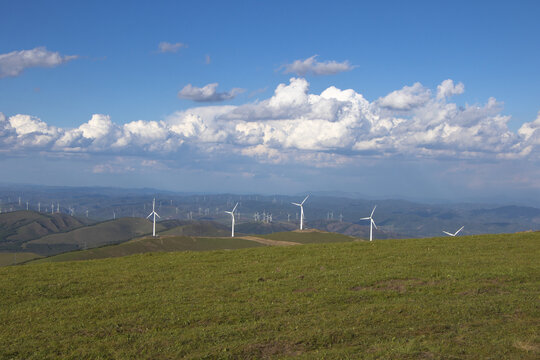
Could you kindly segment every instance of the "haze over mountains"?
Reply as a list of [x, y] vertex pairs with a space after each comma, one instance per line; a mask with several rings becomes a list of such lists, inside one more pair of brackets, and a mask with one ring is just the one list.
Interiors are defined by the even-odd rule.
[[[224, 211], [230, 211], [237, 202], [240, 203], [236, 212], [237, 231], [241, 233], [268, 233], [292, 230], [298, 227], [299, 209], [290, 203], [300, 201], [302, 196], [274, 195], [197, 194], [177, 193], [151, 189], [89, 188], [19, 186], [0, 186], [0, 209], [2, 213], [24, 210], [39, 211], [44, 214], [54, 214], [49, 218], [41, 218], [36, 214], [29, 215], [24, 221], [18, 220], [17, 224], [27, 224], [17, 227], [17, 232], [4, 240], [15, 241], [22, 238], [39, 243], [35, 239], [57, 232], [66, 232], [90, 223], [123, 218], [140, 218], [130, 221], [138, 224], [133, 228], [144, 227], [148, 222], [144, 219], [150, 213], [152, 199], [156, 197], [156, 209], [161, 218], [159, 231], [182, 225], [184, 229], [194, 221], [211, 221], [217, 223], [212, 228], [220, 227], [219, 231], [209, 235], [226, 235], [226, 230], [230, 224], [230, 217]], [[402, 200], [368, 200], [314, 193], [309, 198], [304, 207], [307, 228], [313, 228], [366, 238], [370, 223], [358, 219], [369, 215], [374, 205], [378, 207], [373, 217], [378, 227], [375, 238], [395, 238], [440, 236], [443, 230], [453, 231], [464, 225], [463, 234], [506, 233], [539, 229], [540, 223], [540, 208], [512, 205], [474, 204], [424, 204]], [[126, 236], [137, 235], [143, 232], [124, 229], [119, 223], [104, 225], [99, 225], [115, 233], [126, 231]], [[2, 229], [3, 233], [12, 233], [12, 223], [9, 228], [4, 225]], [[195, 226], [190, 231], [194, 234], [202, 229]], [[177, 222], [168, 224], [164, 220], [173, 220]]]

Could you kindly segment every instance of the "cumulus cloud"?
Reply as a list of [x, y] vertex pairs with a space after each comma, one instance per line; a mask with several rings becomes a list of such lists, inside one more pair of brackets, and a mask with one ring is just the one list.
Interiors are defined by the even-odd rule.
[[348, 60], [341, 62], [333, 61], [320, 62], [316, 59], [319, 55], [315, 55], [303, 60], [295, 60], [293, 63], [284, 65], [280, 68], [284, 68], [283, 73], [293, 73], [299, 76], [304, 76], [309, 74], [314, 75], [333, 75], [338, 73], [352, 70], [354, 68]]
[[453, 80], [449, 79], [445, 80], [441, 83], [441, 84], [437, 86], [437, 99], [441, 99], [455, 95], [458, 95], [463, 93], [465, 89], [463, 83], [454, 84]]
[[342, 90], [332, 86], [318, 94], [310, 94], [308, 82], [302, 78], [291, 78], [289, 83], [277, 86], [273, 95], [268, 99], [238, 106], [202, 106], [176, 112], [159, 121], [136, 120], [122, 125], [116, 124], [107, 115], [96, 114], [87, 122], [74, 129], [61, 129], [50, 126], [39, 119], [28, 115], [15, 115], [8, 118], [0, 114], [0, 149], [7, 151], [37, 148], [44, 151], [70, 153], [89, 152], [150, 157], [161, 156], [177, 159], [179, 154], [188, 151], [190, 156], [218, 159], [233, 155], [262, 163], [293, 163], [313, 167], [342, 166], [362, 158], [458, 159], [493, 160], [538, 157], [540, 142], [540, 113], [536, 120], [525, 124], [515, 133], [506, 127], [510, 117], [501, 114], [502, 105], [492, 97], [484, 103], [460, 107], [448, 101], [448, 97], [463, 92], [463, 87], [447, 80], [441, 83], [435, 92], [417, 83], [392, 92], [386, 96], [371, 102], [352, 89]]
[[26, 68], [37, 67], [54, 67], [79, 57], [75, 55], [63, 56], [56, 52], [49, 51], [44, 47], [38, 47], [30, 50], [15, 51], [8, 53], [0, 54], [0, 78], [7, 77], [14, 77], [20, 75]]
[[195, 87], [190, 84], [186, 85], [183, 89], [179, 91], [178, 96], [179, 98], [183, 98], [191, 100], [198, 102], [217, 102], [232, 99], [244, 90], [239, 88], [234, 88], [227, 92], [217, 92], [218, 83], [212, 83], [206, 85], [203, 87]]
[[161, 53], [174, 53], [178, 52], [181, 48], [186, 47], [186, 45], [182, 43], [179, 42], [175, 43], [164, 42], [160, 42], [158, 46], [158, 51]]
[[409, 110], [424, 104], [431, 98], [431, 91], [425, 88], [418, 82], [411, 86], [404, 86], [402, 89], [394, 91], [384, 97], [379, 99], [378, 103], [381, 107], [393, 110]]

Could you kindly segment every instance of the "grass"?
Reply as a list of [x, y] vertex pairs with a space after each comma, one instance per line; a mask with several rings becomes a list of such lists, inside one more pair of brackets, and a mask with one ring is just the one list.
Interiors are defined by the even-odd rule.
[[175, 237], [145, 238], [132, 240], [118, 245], [112, 245], [81, 251], [77, 251], [69, 252], [42, 259], [36, 260], [36, 262], [49, 262], [68, 261], [98, 259], [117, 257], [150, 252], [194, 251], [227, 250], [256, 247], [264, 246], [258, 243], [241, 239], [225, 238], [203, 238], [187, 236], [173, 236]]
[[[32, 241], [27, 242], [22, 246], [28, 249], [37, 248], [44, 252], [44, 254], [51, 254], [62, 252], [54, 250], [55, 246], [70, 246], [76, 249], [80, 248], [101, 246], [112, 243], [118, 243], [126, 241], [136, 237], [145, 235], [152, 232], [152, 224], [148, 220], [140, 218], [122, 218], [120, 219], [102, 222], [95, 225], [82, 227], [68, 232], [48, 235]], [[158, 223], [155, 229], [160, 230], [162, 229]]]
[[0, 266], [5, 266], [12, 265], [25, 262], [41, 257], [40, 255], [34, 253], [26, 252], [0, 252]]
[[269, 247], [231, 251], [152, 253], [111, 259], [39, 264], [0, 268], [0, 358], [27, 359], [141, 358], [146, 359], [191, 358], [325, 358], [474, 359], [485, 358], [538, 359], [540, 352], [540, 311], [538, 305], [540, 294], [540, 233], [321, 244], [287, 247]]
[[282, 232], [270, 234], [262, 235], [255, 235], [258, 237], [274, 240], [296, 242], [304, 244], [320, 243], [339, 242], [345, 242], [357, 240], [356, 238], [346, 235], [336, 233], [332, 233], [319, 231], [304, 231], [298, 232], [299, 231], [291, 232]]

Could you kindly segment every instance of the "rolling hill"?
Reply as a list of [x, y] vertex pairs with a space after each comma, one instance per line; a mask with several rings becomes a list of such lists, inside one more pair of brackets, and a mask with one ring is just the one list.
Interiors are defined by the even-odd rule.
[[[146, 219], [138, 218], [123, 218], [114, 220], [102, 222], [97, 224], [76, 229], [69, 232], [53, 234], [42, 237], [38, 239], [26, 242], [22, 245], [23, 249], [43, 255], [50, 255], [68, 251], [90, 248], [127, 241], [135, 237], [143, 236], [152, 232], [152, 223]], [[156, 227], [158, 231], [165, 228], [158, 224]]]
[[20, 248], [21, 244], [51, 234], [65, 232], [81, 227], [85, 225], [81, 220], [62, 213], [48, 214], [31, 211], [15, 211], [15, 212], [0, 213], [0, 251], [11, 250], [16, 250]]
[[35, 262], [50, 262], [101, 259], [153, 252], [195, 251], [225, 250], [229, 250], [264, 246], [259, 243], [239, 238], [212, 238], [185, 236], [162, 236], [158, 238], [148, 237], [128, 241], [120, 244], [104, 246], [86, 250], [68, 252], [38, 260]]
[[512, 234], [317, 244], [283, 247], [266, 247], [228, 251], [152, 253], [100, 260], [35, 264], [0, 268], [0, 314], [0, 358], [19, 359], [87, 358], [269, 358], [340, 359], [344, 358], [441, 359], [453, 358], [466, 359], [494, 358], [537, 359], [540, 353], [539, 321], [540, 271], [540, 232]]

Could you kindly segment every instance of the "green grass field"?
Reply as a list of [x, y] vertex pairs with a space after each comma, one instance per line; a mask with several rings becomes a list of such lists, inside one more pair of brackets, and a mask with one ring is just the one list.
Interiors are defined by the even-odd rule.
[[296, 242], [304, 244], [322, 243], [337, 242], [345, 242], [358, 240], [359, 239], [350, 236], [336, 233], [331, 233], [319, 231], [303, 231], [299, 232], [295, 231], [293, 232], [281, 232], [263, 235], [255, 235], [258, 237], [274, 240]]
[[0, 252], [0, 266], [6, 266], [20, 263], [24, 262], [41, 257], [40, 255], [34, 253], [26, 252]]
[[540, 355], [540, 236], [539, 232], [518, 234], [319, 244], [285, 247], [266, 247], [229, 251], [152, 253], [100, 260], [35, 264], [0, 268], [0, 358], [27, 359], [141, 358], [147, 359], [194, 358], [269, 358], [342, 359], [346, 358], [443, 359], [538, 359]]
[[49, 262], [100, 259], [152, 252], [192, 251], [229, 250], [256, 247], [264, 246], [255, 242], [233, 238], [208, 238], [184, 236], [176, 236], [174, 237], [153, 238], [151, 237], [133, 240], [120, 244], [107, 246], [81, 251], [77, 251], [69, 252], [37, 260], [35, 262]]

